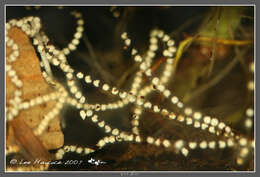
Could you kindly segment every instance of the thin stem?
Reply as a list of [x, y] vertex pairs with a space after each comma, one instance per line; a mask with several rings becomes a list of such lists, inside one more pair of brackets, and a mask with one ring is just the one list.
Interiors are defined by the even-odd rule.
[[218, 10], [217, 13], [218, 13], [218, 17], [216, 22], [216, 26], [215, 26], [213, 39], [212, 44], [212, 49], [213, 47], [212, 51], [212, 55], [210, 59], [210, 63], [208, 75], [209, 78], [211, 74], [214, 66], [216, 54], [216, 43], [217, 45], [216, 39], [217, 41], [217, 35], [218, 27], [220, 19], [221, 11]]
[[[84, 43], [88, 49], [89, 51], [89, 53], [91, 60], [85, 58], [87, 57], [84, 57], [86, 62], [98, 72], [104, 80], [106, 82], [110, 84], [114, 81], [115, 81], [115, 79], [113, 75], [112, 75], [102, 67], [98, 61], [99, 61], [97, 56], [96, 55], [92, 46], [86, 35], [83, 35], [83, 39]], [[83, 56], [82, 54], [81, 56]]]

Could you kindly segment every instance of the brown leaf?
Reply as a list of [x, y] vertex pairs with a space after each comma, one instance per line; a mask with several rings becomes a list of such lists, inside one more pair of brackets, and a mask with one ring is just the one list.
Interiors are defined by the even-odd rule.
[[[9, 30], [8, 35], [11, 38], [15, 41], [19, 47], [19, 51], [20, 55], [15, 62], [9, 63], [7, 60], [6, 63], [12, 65], [12, 68], [16, 71], [17, 75], [21, 80], [23, 84], [22, 90], [23, 94], [21, 97], [23, 101], [28, 101], [36, 97], [52, 93], [55, 90], [49, 86], [46, 82], [42, 76], [39, 60], [32, 45], [31, 44], [29, 39], [24, 32], [17, 28], [13, 28]], [[57, 101], [50, 101], [46, 103], [36, 106], [31, 107], [28, 109], [20, 111], [18, 116], [14, 118], [20, 121], [23, 120], [32, 130], [36, 128], [47, 113], [53, 108]], [[46, 149], [54, 149], [58, 148], [62, 146], [64, 142], [64, 137], [60, 127], [60, 120], [58, 116], [57, 116], [49, 123], [48, 127], [43, 134], [38, 137], [40, 141]], [[11, 81], [10, 77], [6, 76], [6, 107], [10, 107], [9, 100], [13, 98], [14, 92], [17, 89]], [[7, 134], [7, 145], [13, 145], [14, 139], [18, 140], [12, 136], [18, 132], [9, 134], [8, 133], [12, 131], [8, 131]], [[7, 56], [13, 51], [7, 46], [6, 53]], [[18, 131], [17, 127], [12, 127], [14, 131]]]

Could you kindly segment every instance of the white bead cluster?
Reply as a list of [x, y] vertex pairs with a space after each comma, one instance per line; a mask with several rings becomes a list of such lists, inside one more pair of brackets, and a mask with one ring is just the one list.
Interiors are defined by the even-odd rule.
[[[16, 117], [19, 113], [19, 111], [24, 109], [28, 109], [34, 106], [42, 104], [52, 100], [58, 100], [58, 102], [53, 110], [49, 112], [38, 126], [34, 133], [37, 135], [43, 134], [42, 133], [47, 126], [49, 121], [59, 114], [60, 109], [63, 107], [63, 104], [66, 100], [67, 93], [61, 85], [57, 83], [57, 92], [54, 92], [48, 95], [40, 96], [34, 98], [28, 101], [23, 101], [21, 97], [22, 95], [22, 90], [21, 88], [23, 85], [22, 81], [20, 80], [16, 74], [16, 70], [12, 69], [12, 65], [8, 64], [6, 66], [6, 71], [12, 82], [17, 88], [14, 93], [14, 98], [10, 100], [9, 99], [9, 104], [13, 106], [7, 108], [7, 120], [9, 121]], [[14, 20], [11, 20], [6, 26], [7, 33], [5, 34], [8, 35], [8, 31], [12, 25], [18, 27], [24, 31], [28, 36], [32, 37], [36, 37], [38, 34], [41, 27], [40, 19], [37, 17], [28, 17], [22, 19], [18, 21]], [[11, 39], [7, 36], [7, 41], [6, 39], [7, 46], [18, 51], [18, 47], [13, 41], [11, 45], [7, 43], [14, 40], [12, 39]], [[12, 62], [16, 60], [17, 59], [10, 61], [8, 62]], [[19, 56], [19, 52], [18, 52], [18, 56], [17, 57]], [[44, 74], [42, 75], [46, 77]], [[12, 47], [15, 46], [17, 47]], [[8, 61], [8, 56], [7, 59]]]
[[[163, 89], [165, 96], [169, 96], [170, 91], [166, 89], [165, 88], [165, 83], [166, 85], [172, 73], [173, 67], [173, 58], [172, 58], [176, 50], [177, 49], [173, 46], [174, 42], [168, 35], [163, 33], [163, 31], [159, 30], [153, 30], [150, 34], [150, 43], [149, 48], [146, 54], [143, 62], [139, 65], [140, 70], [136, 75], [130, 92], [137, 94], [137, 98], [139, 98], [139, 104], [137, 101], [136, 105], [135, 103], [136, 107], [134, 114], [134, 119], [132, 122], [132, 127], [133, 125], [132, 131], [133, 133], [138, 135], [139, 133], [138, 127], [139, 123], [139, 118], [142, 113], [142, 109], [138, 106], [142, 105], [140, 103], [144, 104], [142, 100], [146, 98], [147, 95], [153, 91], [153, 87], [154, 87], [152, 84], [156, 85], [158, 84], [154, 82], [159, 82], [160, 79], [162, 82], [162, 84], [158, 86], [162, 91]], [[151, 76], [151, 69], [152, 59], [155, 57], [156, 53], [155, 53], [158, 49], [158, 40], [162, 40], [168, 47], [168, 49], [163, 52], [163, 57], [167, 58], [163, 74], [155, 81], [155, 78], [153, 81], [153, 83], [149, 85], [140, 90], [137, 90], [140, 88], [142, 79], [143, 73], [148, 76]], [[137, 54], [137, 52], [135, 49], [131, 49], [136, 52], [132, 53], [133, 56]], [[154, 106], [154, 111], [157, 112], [159, 108], [155, 107]], [[147, 101], [146, 106], [150, 106], [149, 101], [148, 103]]]
[[246, 160], [250, 154], [255, 153], [253, 152], [252, 152], [254, 148], [255, 144], [255, 141], [253, 140], [251, 140], [251, 142], [245, 138], [240, 138], [238, 142], [238, 154], [236, 160], [237, 164], [239, 165], [243, 165]]
[[21, 30], [25, 32], [27, 35], [31, 37], [35, 35], [40, 30], [41, 26], [40, 19], [37, 17], [28, 17], [20, 20], [10, 20], [7, 24], [6, 22], [5, 30], [6, 34], [5, 32], [6, 38], [5, 36], [6, 46], [10, 48], [11, 48], [12, 52], [6, 58], [7, 63], [6, 66], [6, 72], [9, 77], [16, 88], [13, 99], [9, 100], [10, 108], [9, 106], [6, 112], [7, 120], [7, 122], [11, 120], [19, 114], [19, 112], [20, 108], [19, 108], [22, 101], [21, 97], [22, 95], [22, 89], [23, 84], [16, 73], [16, 72], [12, 67], [11, 63], [17, 60], [20, 54], [19, 53], [19, 47], [15, 42], [15, 41], [8, 36], [8, 32], [12, 27], [16, 27], [21, 28]]
[[[251, 108], [247, 108], [246, 111], [246, 115], [245, 124], [244, 122], [246, 129], [250, 130], [253, 126], [254, 109], [255, 108], [250, 107]], [[248, 83], [248, 89], [250, 92], [254, 92], [254, 80], [250, 80]], [[255, 69], [254, 62], [250, 62], [249, 67], [249, 72], [252, 74], [254, 74]]]
[[[169, 115], [169, 119], [175, 120], [175, 119], [180, 122], [186, 122], [187, 125], [193, 125], [193, 127], [197, 128], [201, 128], [202, 130], [206, 130], [211, 133], [214, 134], [218, 135], [223, 132], [225, 136], [234, 136], [234, 133], [229, 126], [228, 126], [223, 122], [219, 121], [217, 118], [213, 118], [207, 115], [203, 116], [204, 115], [200, 112], [196, 111], [195, 112], [191, 109], [193, 108], [185, 107], [184, 105], [179, 99], [179, 98], [171, 93], [169, 90], [165, 89], [161, 83], [159, 78], [155, 77], [153, 77], [152, 82], [156, 87], [154, 87], [154, 89], [161, 93], [165, 98], [169, 98], [171, 100], [172, 104], [177, 105], [177, 106], [181, 111], [182, 109], [185, 116], [181, 114], [180, 113], [178, 117], [176, 117], [175, 113], [172, 112], [166, 109], [161, 109], [161, 113], [164, 115]], [[160, 112], [159, 109], [155, 109], [155, 106], [153, 112]], [[172, 97], [169, 96], [174, 95]]]
[[[139, 121], [139, 117], [142, 111], [142, 106], [151, 110], [156, 113], [161, 112], [162, 115], [167, 115], [171, 119], [176, 119], [180, 122], [185, 122], [186, 119], [186, 125], [192, 125], [196, 128], [200, 128], [203, 130], [207, 129], [211, 133], [218, 135], [223, 131], [225, 136], [229, 138], [228, 139], [216, 141], [203, 141], [199, 143], [195, 142], [185, 143], [190, 145], [186, 148], [182, 147], [181, 151], [184, 156], [188, 155], [189, 150], [194, 149], [197, 147], [204, 149], [208, 148], [213, 149], [218, 148], [223, 149], [227, 147], [233, 147], [236, 142], [233, 137], [234, 135], [230, 127], [225, 125], [225, 123], [221, 122], [217, 119], [209, 116], [205, 116], [203, 117], [202, 113], [198, 112], [193, 112], [191, 108], [185, 108], [184, 112], [187, 116], [180, 115], [176, 116], [173, 112], [171, 112], [166, 109], [160, 109], [158, 105], [153, 105], [149, 102], [138, 102], [138, 97], [137, 95], [136, 100], [137, 107], [134, 110], [133, 121], [131, 122], [133, 127], [132, 132], [137, 135], [139, 135], [138, 128]], [[158, 139], [158, 137], [155, 141], [153, 137], [147, 137], [147, 143], [154, 144], [158, 146], [161, 144], [165, 147], [170, 147], [171, 143], [168, 139], [162, 140]], [[161, 79], [154, 77], [151, 84], [159, 85], [157, 90], [161, 92], [165, 91], [163, 85], [159, 83]], [[172, 96], [171, 100], [173, 104], [176, 104], [178, 108], [183, 108], [183, 103], [179, 101], [178, 97]], [[110, 142], [108, 138], [99, 141], [98, 146], [101, 147], [105, 146], [108, 142], [112, 143], [115, 141], [112, 135]], [[146, 93], [144, 93], [144, 90], [147, 91], [147, 95], [151, 90], [152, 91], [151, 86], [143, 90], [139, 92], [142, 95], [146, 96]], [[136, 82], [140, 82], [142, 73], [137, 72], [138, 77], [135, 78]], [[102, 87], [104, 91], [108, 91], [110, 87], [106, 83]], [[122, 34], [122, 38], [126, 40], [128, 39], [126, 33]], [[91, 83], [92, 81], [90, 76], [87, 76], [87, 83]], [[167, 95], [165, 92], [164, 94], [166, 97], [172, 94], [168, 90]], [[137, 52], [135, 49], [133, 55], [137, 56]], [[140, 63], [143, 59], [135, 61]], [[138, 91], [139, 90], [135, 90], [135, 94], [138, 94]], [[79, 74], [79, 75], [83, 78], [83, 74]], [[100, 85], [96, 85], [97, 88]], [[142, 70], [142, 67], [139, 68]], [[178, 142], [177, 145], [178, 148]]]
[[[58, 93], [52, 96], [56, 98], [57, 102], [54, 108], [44, 116], [44, 118], [40, 123], [36, 129], [34, 130], [34, 134], [38, 136], [42, 134], [49, 124], [50, 121], [58, 115], [63, 107], [63, 105], [65, 102], [68, 95], [68, 94], [63, 87], [59, 85]], [[40, 97], [41, 98], [37, 99], [36, 100], [36, 104], [38, 99], [39, 105], [43, 100], [43, 96], [42, 98]]]
[[[217, 118], [212, 118], [209, 116], [204, 116], [202, 120], [202, 115], [200, 112], [196, 112], [192, 115], [192, 111], [191, 107], [186, 109], [184, 109], [184, 114], [190, 117], [188, 117], [181, 115], [177, 116], [177, 121], [181, 122], [185, 122], [186, 119], [186, 125], [192, 125], [196, 128], [200, 128], [203, 130], [207, 130], [211, 133], [218, 135], [223, 132], [226, 137], [233, 137], [234, 134], [229, 126], [226, 126], [224, 122], [220, 122]], [[167, 42], [169, 49], [164, 51], [163, 54], [165, 56], [171, 56], [177, 50], [172, 46], [174, 43], [174, 41], [169, 39], [171, 38], [167, 35], [165, 35], [163, 31], [155, 30], [151, 32], [151, 37], [150, 41], [153, 45], [150, 46], [150, 50], [155, 51], [158, 49], [156, 36], [163, 39], [164, 42]], [[154, 86], [153, 88], [160, 92], [167, 98], [173, 94], [169, 90], [165, 89], [165, 86], [161, 83], [167, 82], [167, 76], [171, 76], [171, 65], [169, 65], [168, 66], [169, 69], [165, 68], [164, 73], [165, 77], [162, 79], [156, 77], [152, 78], [152, 83]], [[171, 119], [175, 119], [176, 115], [170, 112], [166, 109], [160, 110], [157, 105], [152, 106], [151, 104], [147, 103], [145, 107], [148, 108], [153, 108], [152, 110], [156, 113], [162, 111], [162, 115], [170, 115], [169, 118]], [[172, 96], [171, 99], [172, 103], [176, 105], [179, 109], [185, 108], [183, 103], [176, 96]], [[136, 49], [133, 49], [132, 55], [134, 56], [136, 62], [141, 62], [144, 60], [138, 54]], [[145, 76], [151, 77], [151, 72], [145, 72], [146, 70], [150, 70], [143, 66], [142, 65], [144, 62], [140, 66], [140, 71], [144, 70], [142, 71], [147, 75]], [[126, 40], [130, 40], [125, 32], [121, 36], [125, 43], [128, 47]], [[147, 88], [139, 92], [143, 95], [146, 95], [145, 90], [148, 94], [150, 90], [148, 86]], [[139, 118], [141, 111], [136, 111], [140, 113], [135, 114], [135, 117]], [[172, 59], [168, 60], [170, 64], [172, 64]]]
[[78, 99], [80, 103], [84, 103], [85, 102], [85, 98], [80, 90], [76, 87], [76, 83], [75, 83], [73, 74], [73, 70], [67, 63], [66, 55], [67, 55], [72, 51], [76, 50], [77, 47], [82, 36], [84, 29], [84, 21], [80, 12], [72, 12], [71, 14], [76, 18], [77, 22], [76, 32], [75, 33], [72, 40], [71, 41], [67, 46], [61, 50], [58, 50], [54, 45], [48, 44], [49, 39], [48, 38], [43, 32], [38, 34], [34, 39], [33, 43], [36, 47], [41, 56], [42, 62], [47, 74], [44, 75], [44, 77], [48, 83], [52, 80], [52, 74], [50, 68], [49, 63], [53, 64], [55, 66], [59, 66], [60, 69], [65, 73], [67, 80], [67, 84], [70, 88], [70, 92], [74, 95], [76, 99]]
[[248, 108], [246, 111], [246, 115], [247, 117], [245, 121], [245, 126], [247, 129], [251, 129], [253, 125], [253, 120], [252, 119], [254, 115], [254, 109], [252, 108]]
[[141, 143], [142, 141], [141, 137], [138, 135], [130, 134], [126, 132], [122, 132], [124, 131], [121, 132], [116, 135], [107, 136], [103, 138], [98, 141], [97, 145], [100, 149], [104, 147], [105, 145], [110, 143], [111, 144], [118, 142], [126, 141], [127, 142]]
[[77, 146], [73, 145], [67, 145], [65, 146], [64, 146], [57, 151], [55, 155], [56, 159], [62, 159], [65, 154], [66, 153], [70, 152], [74, 152], [78, 154], [85, 155], [87, 155], [93, 152], [94, 152], [94, 150], [90, 148]]
[[67, 55], [72, 51], [76, 50], [78, 45], [80, 42], [80, 40], [82, 37], [84, 29], [84, 21], [82, 17], [82, 14], [76, 11], [74, 11], [71, 13], [77, 20], [77, 24], [76, 31], [73, 37], [73, 38], [69, 44], [63, 49], [62, 48], [62, 52], [66, 55]]
[[16, 74], [16, 72], [13, 68], [12, 70], [12, 66], [7, 64], [6, 66], [6, 70], [7, 74], [10, 78], [12, 83], [16, 86], [16, 90], [14, 92], [14, 98], [9, 100], [10, 107], [8, 107], [6, 116], [8, 121], [12, 120], [13, 118], [19, 114], [19, 105], [20, 105], [22, 101], [21, 97], [22, 93], [22, 89], [21, 88], [23, 85], [22, 81], [20, 80]]
[[[238, 140], [239, 148], [238, 154], [236, 160], [236, 161], [238, 165], [243, 165], [246, 160], [250, 154], [254, 153], [253, 150], [255, 145], [255, 141], [253, 140], [252, 139], [250, 143], [246, 138], [241, 138]], [[245, 127], [247, 130], [251, 130], [253, 126], [254, 122], [254, 108], [250, 107], [248, 108], [247, 108], [245, 112], [246, 118], [244, 123]], [[248, 83], [248, 91], [250, 92], [254, 92], [254, 80], [250, 80]], [[254, 74], [255, 69], [254, 62], [254, 61], [249, 63], [249, 72], [252, 74], [250, 75]]]
[[[255, 88], [254, 84], [254, 80], [250, 80], [248, 83], [247, 87], [249, 91], [254, 91], [254, 86]], [[251, 62], [249, 66], [249, 70], [253, 75], [255, 70], [254, 62]]]
[[171, 149], [176, 152], [179, 153], [179, 152], [185, 156], [187, 156], [188, 155], [190, 150], [199, 149], [214, 149], [212, 150], [219, 148], [219, 149], [223, 149], [227, 147], [233, 147], [234, 145], [234, 141], [231, 139], [215, 141], [208, 141], [202, 140], [204, 141], [198, 142], [192, 141], [188, 142], [184, 140], [180, 139], [174, 142], [169, 141], [171, 140], [165, 139], [156, 138], [149, 136], [146, 138], [146, 142], [149, 144], [157, 146], [163, 146], [163, 147]]
[[[57, 103], [51, 111], [45, 115], [41, 122], [34, 131], [35, 135], [41, 135], [52, 119], [58, 114], [65, 104], [69, 104], [79, 109], [79, 115], [84, 120], [88, 118], [99, 127], [103, 129], [107, 136], [99, 140], [97, 144], [98, 148], [102, 148], [109, 143], [117, 143], [123, 141], [137, 143], [145, 143], [173, 150], [173, 152], [180, 153], [187, 157], [191, 150], [198, 149], [216, 149], [235, 148], [239, 147], [239, 152], [237, 164], [241, 165], [244, 159], [254, 147], [246, 145], [249, 140], [241, 136], [235, 134], [230, 127], [216, 118], [202, 114], [201, 112], [192, 110], [192, 108], [186, 107], [179, 98], [170, 91], [167, 87], [173, 72], [173, 68], [174, 56], [176, 51], [174, 40], [162, 30], [153, 30], [150, 34], [149, 47], [146, 53], [142, 55], [134, 48], [131, 49], [131, 54], [135, 62], [139, 64], [139, 70], [135, 73], [132, 84], [129, 91], [119, 89], [89, 75], [84, 73], [75, 71], [67, 62], [67, 55], [76, 50], [84, 31], [84, 22], [80, 13], [76, 12], [71, 12], [77, 21], [77, 28], [72, 40], [65, 48], [60, 50], [56, 47], [48, 43], [49, 39], [43, 32], [39, 32], [41, 27], [40, 19], [37, 17], [30, 17], [19, 20], [12, 20], [6, 24], [6, 35], [11, 27], [16, 26], [22, 29], [26, 34], [32, 38], [35, 46], [41, 57], [41, 66], [44, 67], [43, 76], [48, 83], [55, 85], [53, 93], [39, 97], [34, 98], [28, 101], [23, 101], [21, 98], [22, 93], [20, 89], [23, 85], [16, 74], [10, 63], [16, 60], [19, 55], [19, 47], [13, 40], [6, 36], [6, 45], [12, 49], [11, 53], [7, 58], [6, 72], [16, 87], [15, 96], [10, 102], [11, 107], [7, 107], [7, 120], [11, 120], [19, 114], [19, 110], [26, 109], [55, 99]], [[218, 140], [187, 141], [181, 139], [174, 141], [167, 139], [149, 136], [145, 137], [140, 136], [139, 127], [141, 116], [144, 110], [147, 110], [192, 127], [201, 129], [218, 136]], [[131, 103], [134, 105], [132, 120], [131, 121], [132, 129], [131, 133], [120, 130], [111, 126], [106, 122], [98, 117], [98, 112], [122, 108]], [[94, 87], [118, 97], [118, 101], [104, 104], [94, 103], [88, 103], [86, 98], [83, 93], [77, 85], [78, 84], [76, 79], [83, 80], [86, 84], [90, 84]], [[158, 92], [161, 94], [175, 106], [176, 105], [178, 109], [183, 111], [183, 114], [176, 113], [170, 110], [150, 102], [146, 97], [154, 91]], [[157, 51], [159, 51], [159, 42], [162, 42], [166, 48], [162, 50], [162, 54], [165, 60], [161, 75], [155, 77], [151, 67]], [[73, 152], [86, 155], [95, 151], [93, 149], [74, 146], [70, 145], [59, 149], [55, 155], [57, 159], [62, 159], [66, 152]], [[60, 68], [66, 76], [68, 91], [60, 84], [55, 81], [50, 66], [50, 64]], [[127, 48], [131, 48], [132, 42], [125, 31], [121, 36]], [[253, 116], [252, 109], [248, 109], [246, 113], [249, 118]], [[144, 76], [148, 76], [149, 82], [145, 86], [143, 83]], [[68, 96], [70, 91], [72, 97]]]

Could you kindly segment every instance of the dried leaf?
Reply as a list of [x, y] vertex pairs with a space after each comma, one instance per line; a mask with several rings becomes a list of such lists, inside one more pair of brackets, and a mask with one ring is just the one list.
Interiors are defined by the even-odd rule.
[[[16, 71], [17, 75], [23, 83], [22, 91], [23, 95], [21, 97], [23, 101], [28, 101], [35, 97], [45, 95], [50, 93], [54, 91], [46, 82], [43, 77], [41, 71], [39, 60], [31, 43], [28, 37], [24, 32], [17, 28], [13, 28], [9, 30], [8, 35], [11, 38], [15, 41], [19, 47], [19, 51], [20, 55], [15, 62], [10, 63], [6, 60], [7, 64], [11, 64], [13, 69]], [[21, 110], [18, 115], [15, 119], [23, 120], [32, 130], [36, 128], [47, 113], [53, 108], [57, 101], [50, 101], [45, 104], [38, 105], [25, 110]], [[38, 137], [46, 149], [54, 149], [58, 148], [62, 146], [64, 142], [64, 137], [60, 127], [60, 120], [57, 115], [50, 123], [48, 127], [44, 133]], [[8, 101], [14, 97], [14, 92], [16, 89], [14, 85], [11, 81], [7, 74], [6, 79], [6, 105], [7, 109], [10, 105]], [[7, 133], [7, 145], [13, 143], [14, 138], [12, 134], [8, 134], [9, 130]], [[11, 50], [8, 46], [6, 52], [7, 57], [10, 54]], [[16, 129], [13, 130], [16, 131]]]

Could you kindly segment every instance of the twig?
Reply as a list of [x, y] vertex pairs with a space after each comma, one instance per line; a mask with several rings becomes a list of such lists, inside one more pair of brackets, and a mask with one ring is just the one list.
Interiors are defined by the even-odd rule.
[[221, 11], [217, 11], [218, 13], [218, 17], [216, 22], [216, 26], [215, 26], [212, 46], [213, 51], [212, 49], [212, 55], [210, 59], [210, 63], [208, 75], [209, 78], [212, 72], [215, 61], [216, 51], [216, 46], [217, 42], [216, 44], [217, 35], [218, 27], [220, 19]]
[[[253, 41], [251, 40], [240, 40], [224, 39], [216, 39], [216, 43], [218, 44], [229, 45], [241, 46], [245, 45], [249, 45], [253, 44]], [[201, 36], [197, 38], [196, 41], [199, 41], [212, 42], [213, 38], [204, 36]]]
[[[245, 72], [247, 69], [246, 68], [245, 61], [241, 58], [240, 57], [239, 61], [241, 65]], [[234, 38], [234, 34], [233, 31], [235, 30], [230, 29], [233, 27], [229, 25], [229, 31], [232, 38], [233, 40]], [[236, 53], [240, 52], [237, 50], [239, 50], [236, 46], [235, 51]]]
[[116, 88], [121, 88], [121, 87], [127, 78], [133, 73], [134, 73], [134, 71], [138, 69], [138, 64], [135, 64], [132, 66], [127, 70], [126, 70], [120, 78], [116, 85], [118, 87]]
[[241, 18], [246, 18], [247, 19], [254, 20], [254, 17], [253, 17], [246, 15], [241, 15]]
[[179, 33], [185, 31], [183, 30], [189, 27], [189, 26], [195, 23], [200, 20], [203, 16], [204, 15], [198, 15], [194, 17], [189, 19], [180, 26], [175, 30], [174, 31], [170, 33], [170, 36], [174, 38], [178, 37], [178, 35]]
[[186, 39], [181, 42], [180, 43], [177, 50], [175, 59], [174, 60], [174, 65], [173, 69], [172, 76], [174, 76], [176, 71], [177, 67], [178, 64], [180, 59], [181, 59], [183, 53], [187, 50], [194, 40], [195, 40], [199, 37], [200, 33], [197, 33], [194, 37], [190, 37]]

